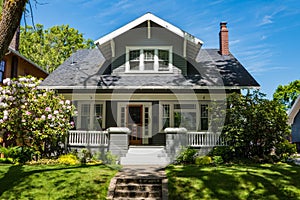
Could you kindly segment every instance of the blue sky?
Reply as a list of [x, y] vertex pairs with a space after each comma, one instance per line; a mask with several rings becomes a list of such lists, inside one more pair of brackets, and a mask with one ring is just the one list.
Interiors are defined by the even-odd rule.
[[[68, 24], [83, 33], [85, 38], [98, 39], [102, 36], [118, 28], [148, 12], [150, 12], [197, 37], [204, 42], [203, 48], [218, 48], [219, 44], [218, 42], [219, 23], [222, 21], [228, 21], [230, 51], [245, 67], [261, 85], [261, 90], [271, 98], [273, 93], [279, 84], [286, 84], [292, 81], [300, 78], [300, 34], [300, 0], [294, 0], [217, 0], [215, 1], [207, 0], [111, 0], [39, 0], [40, 5], [33, 5], [34, 22], [42, 24], [47, 28], [56, 25]], [[30, 24], [31, 19], [27, 17], [27, 23]]]

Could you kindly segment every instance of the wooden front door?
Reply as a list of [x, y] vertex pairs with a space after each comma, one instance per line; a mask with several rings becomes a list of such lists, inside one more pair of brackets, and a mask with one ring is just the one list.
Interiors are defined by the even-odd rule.
[[138, 145], [142, 144], [142, 140], [143, 124], [143, 118], [142, 120], [143, 112], [143, 106], [141, 105], [128, 105], [127, 127], [131, 130], [131, 134], [129, 136], [129, 144], [132, 145]]

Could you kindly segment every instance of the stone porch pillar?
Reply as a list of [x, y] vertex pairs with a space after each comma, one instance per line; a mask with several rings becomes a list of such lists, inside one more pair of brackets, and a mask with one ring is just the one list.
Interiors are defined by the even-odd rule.
[[108, 149], [112, 154], [117, 156], [120, 157], [125, 156], [128, 150], [129, 143], [128, 136], [131, 132], [127, 127], [111, 127], [107, 129], [109, 136], [109, 140]]

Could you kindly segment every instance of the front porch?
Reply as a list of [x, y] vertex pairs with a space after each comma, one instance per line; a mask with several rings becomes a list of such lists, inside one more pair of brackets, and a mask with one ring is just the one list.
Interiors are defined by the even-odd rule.
[[[143, 145], [134, 145], [130, 144], [131, 132], [128, 128], [121, 128], [113, 127], [103, 131], [91, 131], [75, 130], [69, 131], [69, 134], [66, 146], [71, 149], [77, 149], [86, 148], [93, 152], [100, 152], [104, 153], [108, 151], [112, 152], [112, 154], [117, 155], [120, 159], [121, 164], [131, 164], [125, 157], [129, 157], [133, 164], [141, 163], [139, 164], [164, 164], [173, 162], [175, 160], [176, 156], [182, 147], [188, 146], [199, 149], [199, 154], [206, 154], [215, 146], [222, 146], [226, 145], [226, 141], [221, 135], [221, 133], [201, 132], [187, 132], [186, 129], [178, 128], [167, 128], [164, 133], [159, 133], [161, 138], [159, 142], [161, 144]], [[150, 152], [161, 152], [158, 154], [152, 153]], [[138, 156], [136, 156], [136, 152], [138, 152]], [[138, 162], [139, 160], [143, 160], [142, 162]], [[135, 161], [133, 163], [133, 157]]]

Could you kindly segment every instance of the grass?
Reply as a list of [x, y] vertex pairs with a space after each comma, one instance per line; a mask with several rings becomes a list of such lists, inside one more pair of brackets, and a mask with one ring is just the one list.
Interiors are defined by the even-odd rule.
[[17, 165], [0, 165], [0, 199], [35, 199], [42, 200], [47, 199], [51, 200], [58, 199], [105, 199], [110, 181], [117, 171], [117, 170], [104, 165], [78, 165], [74, 166], [58, 165], [34, 165], [36, 166], [25, 165], [21, 166]]
[[169, 199], [176, 200], [195, 199], [216, 199], [237, 200], [252, 199], [285, 200], [300, 199], [300, 166], [297, 166], [285, 164], [277, 164], [273, 165], [269, 164], [264, 164], [260, 165], [242, 165], [222, 166], [214, 167], [210, 166], [204, 167], [199, 167], [194, 165], [180, 166], [169, 166], [166, 171], [169, 181]]

